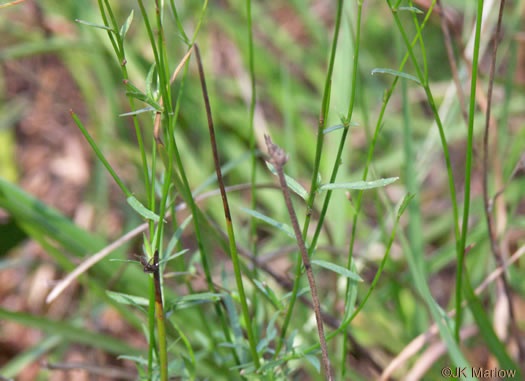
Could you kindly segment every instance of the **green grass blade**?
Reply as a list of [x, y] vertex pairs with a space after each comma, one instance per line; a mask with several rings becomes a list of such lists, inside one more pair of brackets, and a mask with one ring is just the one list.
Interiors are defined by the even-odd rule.
[[76, 327], [62, 321], [54, 321], [41, 316], [36, 316], [20, 312], [15, 312], [0, 308], [0, 318], [13, 321], [20, 324], [46, 332], [58, 336], [62, 339], [87, 345], [92, 347], [97, 348], [116, 354], [128, 354], [137, 355], [143, 353], [141, 350], [130, 346], [120, 340], [111, 337], [106, 334], [99, 334], [80, 327]]
[[393, 178], [388, 178], [371, 181], [359, 181], [348, 183], [334, 183], [324, 184], [319, 187], [317, 191], [322, 191], [338, 189], [355, 190], [365, 190], [377, 188], [386, 186], [393, 183], [399, 179], [398, 177], [391, 177]]
[[351, 271], [344, 267], [337, 265], [333, 263], [321, 260], [312, 260], [311, 263], [316, 265], [334, 272], [347, 278], [357, 281], [363, 281], [363, 279], [356, 273]]

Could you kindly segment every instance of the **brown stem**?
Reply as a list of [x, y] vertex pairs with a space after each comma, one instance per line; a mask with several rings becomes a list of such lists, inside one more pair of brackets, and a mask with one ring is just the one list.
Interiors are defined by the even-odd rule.
[[194, 46], [197, 60], [199, 73], [206, 112], [209, 130], [212, 151], [214, 162], [216, 169], [217, 179], [221, 195], [226, 220], [231, 224], [231, 215], [224, 184], [220, 164], [220, 160], [218, 154], [217, 146], [210, 104], [206, 84], [204, 77], [204, 73], [200, 54], [200, 50], [196, 43]]
[[289, 190], [287, 186], [283, 168], [288, 159], [284, 151], [272, 142], [270, 137], [266, 135], [265, 138], [270, 159], [277, 172], [292, 225], [300, 251], [304, 267], [306, 271], [312, 297], [313, 306], [316, 318], [318, 332], [322, 353], [322, 359], [325, 376], [329, 380], [333, 379], [329, 360], [326, 341], [317, 290], [308, 254], [299, 224], [292, 203]]
[[234, 232], [230, 210], [222, 174], [218, 152], [213, 121], [209, 99], [201, 57], [198, 45], [195, 42], [194, 47], [197, 61], [200, 80], [207, 118], [212, 151], [216, 172], [217, 179], [219, 186], [221, 195], [228, 234], [229, 239], [230, 253], [234, 270], [235, 278], [240, 298], [242, 313], [246, 323], [246, 331], [255, 368], [258, 369], [260, 365], [259, 356], [257, 350], [249, 311], [241, 274], [239, 257], [237, 251]]
[[[504, 262], [498, 244], [493, 225], [493, 220], [491, 212], [491, 207], [488, 192], [488, 148], [489, 132], [491, 117], [492, 96], [497, 55], [497, 50], [499, 45], [505, 0], [500, 0], [500, 5], [496, 30], [489, 77], [489, 84], [487, 98], [487, 104], [483, 145], [483, 162], [482, 166], [483, 186], [483, 192], [484, 206], [489, 238], [493, 255], [498, 266], [501, 267]], [[525, 362], [525, 350], [519, 338], [519, 329], [516, 323], [511, 292], [505, 273], [503, 273], [501, 279], [505, 295], [508, 301], [510, 322], [512, 330], [518, 346], [520, 363]]]

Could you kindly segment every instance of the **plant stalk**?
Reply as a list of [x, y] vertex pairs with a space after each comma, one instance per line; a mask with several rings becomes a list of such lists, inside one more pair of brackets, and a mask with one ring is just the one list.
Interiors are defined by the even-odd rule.
[[252, 324], [249, 312], [246, 295], [244, 289], [237, 250], [230, 210], [224, 184], [217, 147], [211, 110], [202, 62], [199, 48], [197, 44], [194, 44], [202, 91], [206, 112], [208, 123], [211, 144], [218, 182], [221, 193], [229, 240], [230, 250], [237, 286], [241, 302], [241, 307], [246, 326], [246, 330], [256, 370], [259, 368], [260, 364], [253, 332]]
[[324, 372], [326, 377], [329, 381], [333, 380], [328, 353], [321, 312], [320, 304], [314, 277], [309, 257], [292, 202], [284, 174], [283, 167], [286, 163], [288, 159], [283, 150], [272, 142], [270, 136], [265, 136], [268, 151], [271, 161], [277, 172], [287, 208], [301, 254], [302, 262], [305, 268], [310, 288], [320, 343], [322, 354], [322, 360]]

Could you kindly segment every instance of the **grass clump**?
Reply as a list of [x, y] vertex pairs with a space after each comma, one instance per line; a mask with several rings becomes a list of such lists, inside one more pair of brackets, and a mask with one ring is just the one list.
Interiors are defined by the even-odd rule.
[[[524, 136], [520, 129], [523, 87], [512, 79], [522, 76], [516, 39], [523, 2], [488, 4], [482, 0], [466, 4], [401, 0], [267, 3], [258, 1], [194, 2], [157, 1], [129, 3], [101, 0], [79, 7], [72, 2], [37, 4], [31, 22], [11, 12], [27, 6], [24, 2], [10, 2], [0, 7], [0, 26], [7, 37], [0, 54], [7, 85], [0, 84], [6, 129], [0, 130], [0, 145], [8, 146], [0, 170], [10, 174], [10, 181], [0, 177], [2, 271], [30, 285], [48, 270], [58, 283], [44, 293], [12, 288], [15, 304], [0, 291], [0, 317], [43, 334], [44, 340], [22, 346], [0, 360], [0, 375], [10, 378], [24, 375], [29, 365], [45, 354], [38, 377], [77, 368], [88, 374], [116, 374], [115, 378], [156, 380], [181, 379], [245, 380], [324, 379], [442, 379], [441, 369], [473, 367], [496, 363], [520, 376], [523, 358], [519, 304], [523, 298], [522, 269], [514, 264], [523, 253], [520, 187]], [[60, 108], [37, 106], [41, 97], [51, 102], [60, 92], [21, 93], [19, 89], [49, 86], [38, 66], [40, 56], [53, 62], [48, 71], [65, 74], [62, 82], [70, 84], [64, 125], [34, 122], [37, 116], [52, 118]], [[36, 161], [43, 177], [77, 183], [73, 206], [65, 210], [62, 200], [30, 195]], [[60, 161], [53, 150], [37, 151], [63, 132], [63, 146], [83, 147], [80, 162], [71, 165], [73, 154]], [[79, 345], [86, 353], [81, 362], [72, 362], [69, 357]], [[29, 241], [36, 242], [47, 257], [43, 261]], [[483, 348], [482, 365], [470, 361]], [[40, 110], [30, 119], [19, 110]], [[31, 266], [20, 257], [25, 251], [34, 262]], [[59, 181], [47, 180], [56, 195]], [[16, 165], [15, 146], [23, 159]], [[481, 292], [498, 279], [488, 294]], [[44, 144], [32, 144], [40, 135]]]

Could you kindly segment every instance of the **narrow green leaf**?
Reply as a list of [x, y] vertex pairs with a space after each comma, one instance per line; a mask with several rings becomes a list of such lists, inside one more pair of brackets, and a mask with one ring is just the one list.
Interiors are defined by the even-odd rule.
[[323, 132], [323, 134], [326, 134], [333, 131], [344, 128], [344, 125], [342, 124], [338, 124], [324, 129]]
[[134, 260], [124, 259], [110, 258], [109, 261], [111, 262], [115, 262], [132, 263], [139, 263], [140, 265], [140, 261]]
[[234, 342], [241, 343], [243, 339], [243, 335], [238, 313], [235, 306], [233, 299], [229, 294], [226, 294], [223, 300], [226, 307], [227, 312], [228, 316], [234, 336]]
[[424, 12], [418, 8], [412, 6], [408, 7], [404, 6], [406, 7], [401, 7], [397, 8], [397, 11], [408, 11], [417, 14], [424, 14]]
[[58, 336], [62, 339], [91, 346], [102, 349], [115, 354], [140, 354], [144, 351], [131, 347], [127, 344], [106, 334], [102, 334], [91, 331], [83, 327], [77, 327], [63, 321], [56, 321], [39, 316], [30, 315], [29, 313], [15, 312], [0, 308], [0, 319], [5, 320], [10, 320], [20, 324], [44, 331]]
[[190, 377], [191, 380], [195, 379], [194, 375], [193, 375], [195, 368], [195, 358], [193, 349], [183, 330], [181, 329], [174, 318], [173, 317], [168, 320], [170, 322], [177, 332], [182, 340], [190, 356], [190, 360], [188, 363], [184, 357], [186, 356], [183, 356], [184, 361], [189, 371], [193, 376], [194, 377]]
[[121, 39], [123, 40], [133, 20], [134, 12], [133, 8], [125, 22], [121, 27], [119, 32], [120, 36]]
[[129, 196], [127, 199], [128, 204], [137, 212], [141, 215], [146, 219], [152, 220], [156, 222], [160, 221], [160, 217], [156, 214], [150, 210], [148, 209], [133, 196]]
[[153, 107], [158, 111], [161, 112], [163, 111], [162, 107], [154, 100], [150, 98], [145, 94], [141, 92], [131, 91], [127, 91], [125, 95], [130, 96], [136, 99], [148, 104]]
[[172, 255], [160, 261], [159, 260], [159, 264], [162, 264], [174, 259], [187, 253], [188, 251], [189, 253], [189, 249], [185, 249]]
[[[338, 124], [333, 126], [332, 126], [323, 130], [323, 134], [327, 134], [333, 131], [338, 130], [344, 128], [344, 124]], [[359, 124], [354, 122], [350, 122], [349, 125], [349, 127], [355, 126], [359, 126]]]
[[271, 288], [266, 285], [265, 285], [258, 280], [257, 279], [253, 279], [253, 281], [256, 286], [274, 306], [275, 308], [279, 310], [283, 308], [282, 304], [275, 294]]
[[398, 180], [398, 177], [391, 177], [393, 178], [388, 178], [371, 181], [359, 181], [347, 183], [330, 183], [321, 185], [318, 189], [319, 192], [322, 191], [338, 189], [357, 190], [364, 190], [382, 187], [386, 186]]
[[[309, 292], [310, 291], [309, 287], [305, 287], [301, 289], [297, 292], [297, 297], [301, 296]], [[292, 296], [292, 292], [287, 292], [282, 298], [281, 296], [281, 301], [285, 301]]]
[[124, 81], [125, 86], [128, 92], [144, 93], [141, 90], [136, 87], [128, 80], [129, 81]]
[[106, 30], [115, 33], [115, 31], [111, 28], [107, 26], [94, 23], [78, 19], [74, 19], [77, 23], [85, 25], [91, 27]]
[[409, 194], [406, 194], [401, 203], [398, 209], [397, 216], [397, 218], [400, 218], [403, 213], [408, 205], [409, 202], [413, 199], [415, 195], [413, 194], [407, 193]]
[[159, 111], [157, 109], [151, 106], [149, 106], [135, 111], [119, 114], [119, 118], [120, 117], [132, 116], [147, 112], [155, 111]]
[[148, 364], [147, 360], [141, 356], [122, 355], [121, 355], [116, 358], [119, 360], [128, 360], [137, 363], [137, 364], [147, 366]]
[[310, 354], [306, 354], [304, 358], [312, 365], [314, 366], [318, 373], [320, 373], [320, 363], [319, 359], [315, 356]]
[[153, 107], [158, 111], [162, 111], [163, 110], [161, 106], [151, 97], [145, 94], [141, 90], [136, 87], [129, 81], [124, 81], [127, 90], [126, 95], [130, 96], [148, 104]]
[[184, 230], [188, 225], [192, 218], [192, 215], [189, 215], [179, 226], [173, 235], [168, 244], [165, 253], [164, 257], [165, 257], [169, 256], [176, 246], [179, 241], [182, 234]]
[[147, 258], [150, 259], [153, 257], [154, 253], [152, 249], [151, 245], [148, 239], [147, 238], [145, 233], [143, 233], [143, 251], [146, 255]]
[[277, 331], [275, 328], [275, 323], [280, 314], [280, 311], [276, 311], [272, 316], [267, 326], [266, 331], [266, 335], [257, 345], [256, 349], [258, 353], [263, 354], [267, 352], [275, 352], [272, 350], [267, 350], [268, 346], [277, 335]]
[[[358, 282], [354, 280], [350, 280], [349, 291], [348, 289], [347, 299], [345, 304], [345, 308], [346, 308], [344, 316], [343, 321], [346, 321], [353, 313], [355, 309], [355, 307], [357, 296], [357, 286]], [[355, 266], [355, 261], [352, 261], [351, 266], [351, 271], [355, 273], [357, 273], [356, 264]]]
[[156, 95], [158, 91], [157, 83], [156, 67], [156, 63], [154, 62], [151, 66], [146, 77], [146, 93], [149, 98], [154, 99], [156, 98]]
[[298, 331], [297, 329], [293, 329], [286, 341], [285, 346], [287, 351], [292, 351], [294, 347], [295, 336], [296, 337], [298, 333]]
[[259, 372], [261, 372], [261, 373], [267, 370], [275, 368], [283, 364], [286, 360], [284, 359], [277, 359], [279, 360], [275, 360], [269, 361], [265, 363], [259, 368]]
[[260, 213], [260, 212], [242, 207], [241, 206], [241, 210], [260, 220], [265, 222], [270, 225], [278, 229], [286, 234], [290, 237], [295, 240], [296, 238], [293, 229], [288, 225], [277, 221], [267, 216]]
[[213, 293], [206, 292], [204, 293], [199, 293], [182, 296], [166, 302], [166, 307], [165, 309], [168, 316], [171, 312], [193, 307], [204, 303], [217, 302], [221, 297], [225, 297], [225, 294]]
[[418, 78], [412, 75], [401, 72], [393, 69], [385, 68], [376, 68], [371, 71], [371, 75], [373, 75], [377, 73], [388, 74], [398, 77], [401, 77], [415, 82], [421, 85], [421, 83]]
[[224, 294], [218, 293], [205, 292], [203, 293], [198, 293], [182, 296], [176, 299], [175, 301], [176, 303], [194, 301], [218, 301], [222, 296], [223, 298]]
[[107, 295], [119, 303], [127, 305], [142, 306], [148, 306], [150, 301], [146, 298], [112, 291], [106, 291]]
[[[308, 193], [305, 188], [296, 181], [296, 180], [289, 176], [285, 174], [285, 179], [288, 187], [295, 193], [305, 200], [308, 198]], [[272, 173], [272, 174], [277, 175], [277, 171], [275, 169], [273, 165], [268, 162], [266, 162], [266, 164], [269, 169]]]
[[312, 260], [312, 264], [314, 264], [329, 270], [337, 273], [345, 277], [358, 281], [362, 281], [362, 278], [356, 273], [347, 269], [347, 268], [328, 262], [321, 260]]
[[467, 270], [465, 268], [465, 281], [463, 284], [464, 293], [467, 300], [473, 316], [479, 329], [481, 335], [484, 339], [490, 349], [490, 352], [495, 355], [502, 369], [510, 370], [513, 369], [517, 371], [518, 375], [517, 379], [523, 379], [519, 368], [510, 357], [505, 347], [495, 333], [491, 323], [488, 318], [481, 303], [471, 286]]

